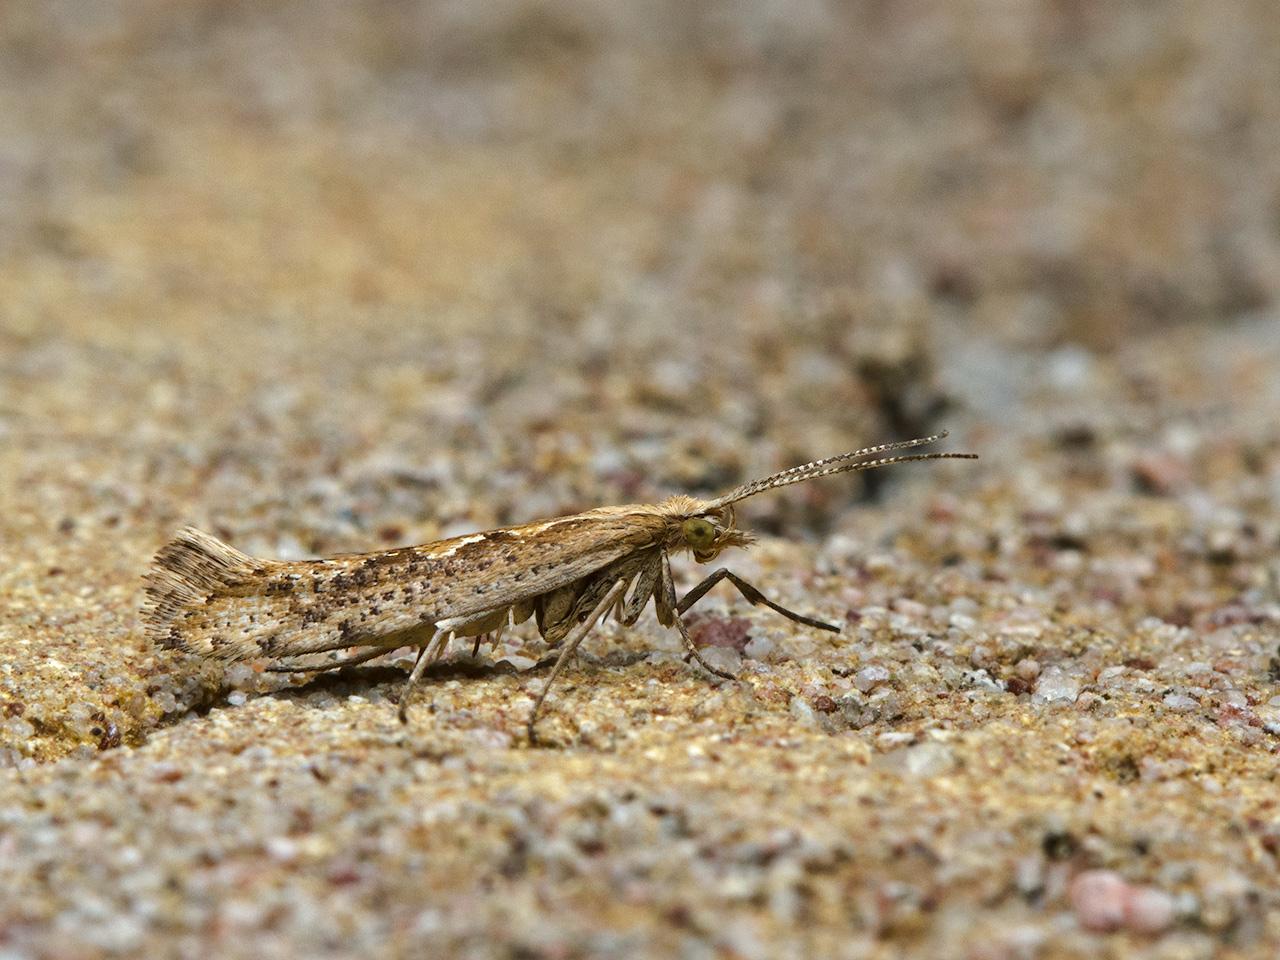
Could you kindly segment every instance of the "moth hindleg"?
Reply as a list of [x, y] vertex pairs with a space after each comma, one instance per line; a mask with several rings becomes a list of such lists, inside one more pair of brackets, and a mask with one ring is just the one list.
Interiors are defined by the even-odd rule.
[[482, 642], [487, 641], [491, 651], [496, 651], [499, 644], [504, 633], [506, 624], [504, 623], [498, 625], [495, 629], [486, 634], [476, 635], [473, 650], [471, 655], [473, 659], [477, 657]]
[[[426, 666], [438, 659], [439, 654], [447, 643], [448, 633], [441, 632], [428, 637], [421, 647], [413, 669], [403, 689], [399, 707], [399, 719], [402, 724], [408, 724], [408, 707], [411, 694], [421, 675]], [[429, 656], [429, 651], [436, 639], [445, 641], [438, 644], [440, 650], [433, 656]]]
[[542, 706], [554, 682], [578, 646], [591, 630], [598, 618], [616, 602], [625, 592], [627, 581], [619, 579], [615, 583], [584, 619], [573, 628], [563, 641], [563, 648], [552, 669], [551, 673], [535, 701], [527, 723], [527, 734], [530, 744], [536, 743], [535, 723]]
[[360, 664], [392, 652], [395, 648], [377, 646], [343, 658], [323, 661], [312, 664], [292, 664], [268, 666], [264, 669], [268, 672], [320, 672]]
[[813, 627], [839, 633], [841, 627], [794, 612], [770, 600], [757, 588], [728, 569], [723, 567], [716, 570], [688, 592], [676, 606], [677, 613], [684, 613], [722, 579], [727, 579], [752, 605], [764, 605], [791, 620]]

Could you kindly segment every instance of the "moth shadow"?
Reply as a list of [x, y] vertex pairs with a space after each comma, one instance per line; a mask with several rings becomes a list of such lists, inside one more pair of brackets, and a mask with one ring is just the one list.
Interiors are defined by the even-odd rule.
[[[315, 673], [303, 683], [278, 690], [269, 695], [277, 698], [298, 700], [317, 693], [357, 694], [384, 685], [392, 685], [393, 691], [387, 699], [398, 702], [403, 684], [408, 679], [409, 670], [402, 667], [384, 664], [346, 666]], [[549, 668], [554, 662], [554, 658], [545, 658], [530, 669], [522, 671], [505, 661], [492, 662], [470, 657], [438, 662], [423, 670], [422, 684], [453, 679], [472, 680], [537, 672]]]
[[[357, 694], [384, 685], [393, 685], [387, 700], [398, 703], [409, 674], [407, 668], [386, 664], [366, 664], [340, 667], [315, 673], [303, 683], [278, 690], [266, 695], [280, 699], [301, 700], [318, 693]], [[534, 676], [550, 671], [559, 658], [559, 651], [553, 650], [531, 666], [521, 670], [506, 660], [491, 661], [480, 658], [464, 657], [441, 661], [425, 669], [420, 682], [426, 688], [433, 681], [489, 679], [510, 676]], [[647, 659], [647, 652], [614, 650], [599, 658], [579, 650], [574, 661], [591, 668], [624, 668]]]

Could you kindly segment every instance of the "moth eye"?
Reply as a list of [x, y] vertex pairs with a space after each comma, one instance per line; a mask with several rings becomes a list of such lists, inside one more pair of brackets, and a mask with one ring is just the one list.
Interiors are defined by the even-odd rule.
[[682, 529], [686, 543], [695, 549], [704, 548], [710, 545], [715, 540], [715, 528], [713, 524], [704, 518], [694, 517], [683, 522]]

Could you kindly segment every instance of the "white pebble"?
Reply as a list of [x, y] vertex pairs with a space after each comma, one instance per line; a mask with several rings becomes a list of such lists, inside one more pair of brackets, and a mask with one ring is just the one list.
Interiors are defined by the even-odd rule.
[[224, 679], [228, 685], [235, 687], [252, 685], [256, 680], [258, 676], [247, 663], [234, 663], [227, 668]]
[[158, 691], [153, 695], [153, 699], [157, 706], [166, 714], [174, 712], [178, 707], [178, 703], [172, 692], [163, 689]]
[[1041, 666], [1039, 662], [1032, 658], [1024, 658], [1015, 665], [1015, 671], [1020, 678], [1029, 681], [1035, 680], [1040, 674], [1041, 670]]
[[801, 697], [792, 697], [789, 708], [792, 715], [803, 724], [816, 727], [820, 724], [816, 713], [810, 705]]
[[1067, 675], [1059, 667], [1051, 665], [1040, 674], [1032, 700], [1036, 703], [1051, 703], [1055, 702], [1074, 703], [1080, 693], [1080, 682], [1075, 678]]
[[894, 607], [897, 612], [914, 619], [923, 619], [928, 616], [929, 610], [927, 606], [922, 603], [913, 600], [900, 598], [894, 603]]
[[1126, 926], [1136, 932], [1148, 934], [1157, 934], [1164, 931], [1172, 924], [1175, 914], [1175, 906], [1173, 898], [1163, 891], [1149, 887], [1130, 888], [1124, 912]]
[[884, 765], [900, 771], [905, 775], [922, 779], [930, 779], [950, 773], [957, 767], [957, 761], [954, 751], [947, 745], [932, 741], [909, 747], [905, 747], [885, 756]]
[[1175, 712], [1188, 712], [1198, 708], [1199, 704], [1195, 699], [1184, 694], [1174, 693], [1170, 693], [1163, 698], [1164, 705], [1169, 709]]
[[3, 729], [16, 741], [23, 741], [35, 735], [35, 727], [29, 722], [20, 718], [13, 718], [6, 722]]
[[298, 848], [296, 843], [286, 837], [276, 836], [267, 839], [264, 845], [269, 858], [281, 863], [290, 863], [298, 857]]
[[742, 662], [742, 657], [734, 648], [713, 646], [701, 648], [699, 652], [710, 665], [720, 670], [731, 673], [735, 673], [740, 669]]
[[858, 690], [864, 693], [869, 692], [877, 686], [888, 681], [890, 677], [890, 673], [887, 668], [877, 665], [872, 665], [864, 668], [855, 675], [854, 684]]
[[1243, 691], [1235, 689], [1223, 691], [1220, 697], [1223, 704], [1239, 708], [1247, 708], [1249, 704], [1248, 696]]

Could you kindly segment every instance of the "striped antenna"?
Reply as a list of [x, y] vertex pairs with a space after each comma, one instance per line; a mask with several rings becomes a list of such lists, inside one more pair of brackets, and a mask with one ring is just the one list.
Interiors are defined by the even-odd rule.
[[710, 502], [708, 506], [713, 508], [726, 506], [763, 492], [796, 483], [840, 473], [873, 469], [892, 464], [937, 459], [977, 459], [977, 454], [943, 452], [863, 459], [891, 451], [912, 448], [938, 441], [948, 436], [946, 430], [932, 436], [878, 445], [814, 461], [779, 472], [767, 477], [745, 483]]

